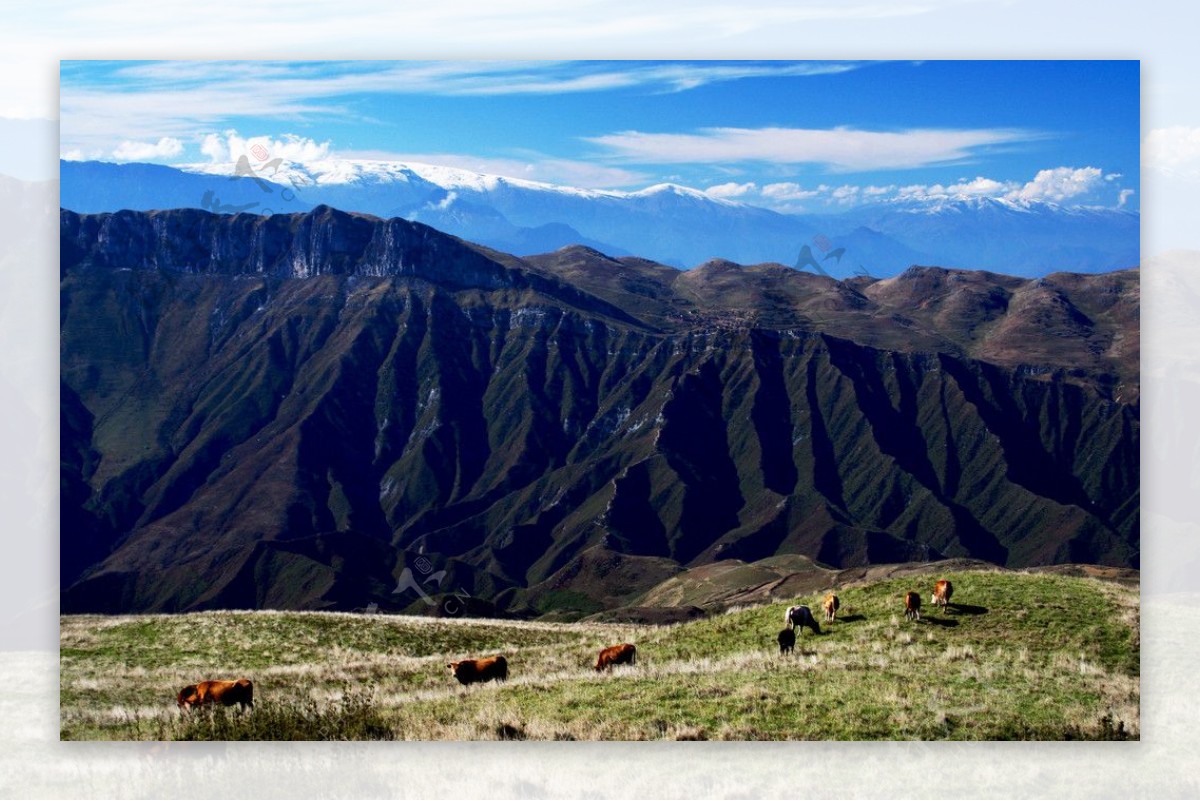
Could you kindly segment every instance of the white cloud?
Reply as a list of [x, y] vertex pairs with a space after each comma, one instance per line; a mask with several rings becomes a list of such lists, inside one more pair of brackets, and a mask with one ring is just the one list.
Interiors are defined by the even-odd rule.
[[[1058, 167], [1039, 171], [1033, 179], [1024, 183], [979, 176], [949, 184], [872, 185], [864, 186], [850, 184], [834, 187], [823, 184], [809, 190], [796, 183], [786, 182], [765, 185], [759, 190], [757, 200], [766, 206], [782, 211], [802, 210], [796, 203], [809, 200], [827, 206], [842, 206], [885, 201], [890, 199], [923, 202], [971, 198], [993, 198], [1021, 202], [1082, 200], [1089, 195], [1098, 202], [1097, 190], [1103, 186], [1107, 176], [1097, 168]], [[1134, 190], [1120, 190], [1117, 207], [1125, 206]], [[746, 196], [745, 201], [752, 202], [756, 199]]]
[[1004, 183], [984, 177], [977, 177], [970, 181], [961, 181], [945, 188], [945, 194], [957, 196], [990, 197], [996, 197], [1010, 191], [1014, 188], [1013, 183]]
[[121, 142], [112, 152], [112, 158], [121, 161], [144, 161], [168, 158], [180, 155], [183, 151], [183, 144], [179, 139], [172, 137], [162, 137], [155, 143], [149, 143], [126, 140]]
[[1200, 176], [1200, 128], [1181, 126], [1152, 129], [1143, 140], [1142, 155], [1142, 164], [1147, 168], [1170, 175], [1180, 175], [1193, 177]]
[[1103, 174], [1100, 169], [1092, 167], [1077, 168], [1059, 167], [1039, 171], [1035, 177], [1018, 190], [1014, 190], [1007, 195], [1010, 199], [1059, 202], [1091, 192], [1098, 187]]
[[1035, 139], [1042, 136], [1035, 132], [1010, 129], [914, 129], [897, 132], [856, 130], [848, 128], [819, 129], [769, 128], [706, 128], [697, 133], [652, 133], [629, 131], [588, 138], [590, 142], [606, 148], [612, 155], [634, 162], [658, 164], [681, 163], [731, 163], [757, 161], [779, 164], [818, 163], [840, 171], [919, 167], [967, 160], [980, 147]]
[[757, 192], [758, 187], [755, 182], [740, 183], [732, 182], [708, 187], [704, 192], [710, 196], [720, 198], [735, 198], [744, 196], [748, 194]]
[[214, 163], [222, 163], [230, 160], [229, 151], [226, 145], [223, 137], [217, 134], [208, 134], [203, 137], [200, 149], [202, 154], [206, 156]]
[[453, 191], [449, 191], [441, 200], [436, 203], [427, 204], [426, 208], [433, 210], [446, 210], [457, 200], [458, 196], [457, 192]]
[[234, 130], [226, 130], [222, 134], [208, 133], [201, 139], [200, 151], [215, 163], [239, 160], [244, 154], [253, 164], [277, 158], [287, 161], [301, 163], [329, 158], [330, 142], [318, 142], [313, 139], [286, 133], [279, 138], [268, 136], [243, 137]]
[[928, 185], [913, 184], [900, 187], [896, 190], [896, 197], [903, 199], [926, 199], [942, 197], [947, 197], [945, 187], [940, 184]]
[[970, 180], [948, 185], [937, 184], [927, 185], [916, 184], [899, 187], [896, 191], [896, 196], [903, 199], [930, 200], [953, 198], [980, 197], [999, 198], [1014, 201], [1039, 201], [1062, 202], [1092, 193], [1101, 186], [1105, 174], [1100, 169], [1093, 167], [1076, 168], [1063, 166], [1039, 171], [1033, 179], [1023, 184], [1015, 181], [1000, 181], [980, 176]]
[[815, 189], [808, 190], [793, 182], [781, 182], [766, 185], [762, 188], [761, 195], [773, 201], [786, 202], [800, 201], [814, 198], [826, 192], [831, 188], [822, 184]]
[[840, 204], [845, 205], [853, 205], [858, 199], [860, 187], [851, 185], [844, 185], [838, 187], [831, 192], [831, 198]]

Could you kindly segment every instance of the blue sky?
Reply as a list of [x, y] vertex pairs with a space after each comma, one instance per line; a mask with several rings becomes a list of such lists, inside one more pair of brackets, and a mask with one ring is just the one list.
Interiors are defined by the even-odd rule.
[[1135, 61], [699, 62], [130, 62], [64, 61], [61, 68], [61, 151], [64, 158], [181, 163], [231, 161], [255, 143], [286, 159], [361, 158], [438, 163], [508, 176], [593, 188], [632, 190], [663, 182], [680, 183], [722, 197], [788, 211], [835, 210], [874, 200], [974, 195], [1139, 209], [1139, 64]]

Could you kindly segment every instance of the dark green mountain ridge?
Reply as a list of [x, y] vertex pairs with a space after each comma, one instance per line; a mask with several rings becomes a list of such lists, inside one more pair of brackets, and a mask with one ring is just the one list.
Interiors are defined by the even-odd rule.
[[171, 611], [219, 607], [335, 608], [424, 606], [414, 593], [393, 593], [400, 572], [420, 555], [445, 576], [429, 593], [457, 591], [488, 610], [579, 615], [626, 603], [688, 566], [796, 553], [836, 567], [959, 556], [1015, 566], [1076, 562], [1138, 566], [1138, 276], [1135, 270], [1093, 275], [1058, 273], [1039, 280], [921, 266], [889, 280], [835, 280], [778, 266], [710, 262], [690, 272], [577, 247], [520, 259], [469, 244], [424, 226], [319, 208], [303, 215], [226, 216], [191, 210], [83, 215], [62, 211], [62, 571], [64, 611]]

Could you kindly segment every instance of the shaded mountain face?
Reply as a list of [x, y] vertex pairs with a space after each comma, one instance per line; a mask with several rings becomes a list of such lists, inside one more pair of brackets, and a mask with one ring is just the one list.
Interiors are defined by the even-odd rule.
[[579, 189], [427, 165], [380, 161], [334, 159], [238, 172], [234, 164], [160, 165], [62, 161], [61, 206], [81, 212], [198, 208], [224, 213], [300, 213], [321, 204], [384, 217], [403, 217], [505, 252], [528, 256], [573, 244], [586, 244], [609, 254], [635, 254], [680, 268], [691, 268], [715, 258], [747, 263], [772, 261], [795, 264], [806, 245], [818, 269], [840, 279], [857, 274], [892, 277], [913, 264], [933, 264], [1038, 277], [1057, 271], [1094, 272], [1133, 267], [1139, 263], [1140, 216], [1126, 210], [1066, 207], [1048, 203], [965, 197], [929, 201], [890, 201], [868, 204], [837, 214], [787, 214], [711, 196], [694, 189], [664, 183], [634, 193]]
[[1055, 275], [1035, 282], [985, 273], [916, 267], [893, 279], [840, 282], [782, 267], [714, 262], [685, 273], [648, 261], [575, 247], [525, 260], [490, 251], [416, 224], [318, 208], [302, 215], [225, 216], [192, 210], [61, 216], [62, 611], [170, 611], [222, 607], [422, 609], [449, 593], [494, 612], [579, 615], [627, 603], [686, 567], [798, 553], [835, 567], [963, 555], [1012, 566], [1073, 562], [1138, 565], [1138, 274]]

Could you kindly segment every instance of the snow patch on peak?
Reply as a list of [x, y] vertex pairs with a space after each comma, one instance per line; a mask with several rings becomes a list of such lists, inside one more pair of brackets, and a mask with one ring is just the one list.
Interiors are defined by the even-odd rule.
[[665, 195], [673, 195], [679, 197], [683, 197], [720, 206], [741, 207], [745, 204], [725, 198], [713, 196], [701, 190], [673, 183], [660, 183], [640, 190], [624, 193], [616, 193], [621, 196], [629, 198], [648, 198]]
[[447, 191], [464, 191], [486, 195], [505, 191], [510, 188], [589, 199], [617, 200], [654, 197], [669, 194], [719, 206], [736, 207], [745, 205], [728, 199], [714, 197], [700, 190], [673, 183], [663, 183], [633, 191], [588, 189], [474, 171], [464, 168], [415, 162], [328, 158], [311, 161], [251, 164], [252, 174], [243, 167], [240, 173], [236, 162], [197, 163], [177, 165], [184, 172], [210, 175], [254, 177], [277, 184], [299, 186], [345, 187], [402, 183], [427, 183]]

